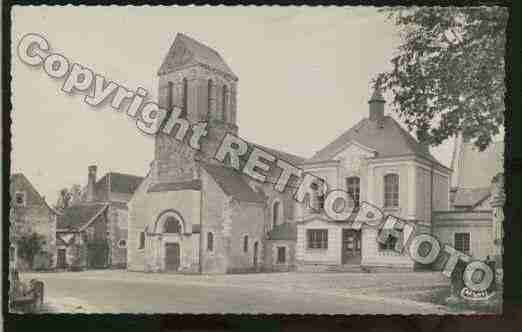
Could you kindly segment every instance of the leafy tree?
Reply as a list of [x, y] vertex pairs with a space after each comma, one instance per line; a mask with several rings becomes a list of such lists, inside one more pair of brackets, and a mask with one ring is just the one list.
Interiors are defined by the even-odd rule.
[[60, 210], [63, 210], [70, 206], [70, 204], [72, 196], [71, 192], [66, 188], [64, 188], [60, 190], [58, 198], [56, 205], [56, 208]]
[[377, 76], [373, 84], [393, 92], [394, 97], [392, 107], [404, 121], [410, 131], [415, 131], [419, 139], [433, 146], [439, 145], [446, 139], [460, 133], [473, 142], [482, 152], [499, 133], [504, 121], [504, 55], [506, 36], [505, 32], [508, 14], [506, 8], [496, 7], [423, 7], [413, 8], [398, 7], [382, 9], [398, 27], [401, 35], [401, 42], [396, 55], [391, 59], [392, 69]]
[[33, 268], [35, 258], [38, 254], [42, 253], [45, 243], [45, 237], [35, 232], [30, 233], [26, 233], [21, 235], [17, 240], [18, 255], [22, 258], [29, 263], [30, 268]]

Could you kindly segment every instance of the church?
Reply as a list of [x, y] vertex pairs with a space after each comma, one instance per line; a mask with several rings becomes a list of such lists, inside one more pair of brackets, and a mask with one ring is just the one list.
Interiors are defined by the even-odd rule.
[[[291, 191], [281, 193], [274, 190], [271, 183], [279, 177], [276, 169], [265, 184], [259, 183], [214, 159], [214, 155], [226, 133], [237, 135], [238, 127], [236, 123], [237, 106], [236, 99], [238, 78], [216, 51], [181, 33], [175, 39], [158, 71], [159, 106], [169, 111], [178, 106], [182, 111], [180, 117], [188, 120], [190, 124], [208, 122], [207, 135], [202, 139], [200, 151], [192, 149], [186, 141], [180, 141], [162, 132], [156, 134], [154, 158], [147, 176], [137, 189], [129, 203], [129, 225], [127, 247], [127, 270], [134, 271], [196, 273], [229, 273], [259, 271], [268, 269], [287, 270], [291, 269], [296, 230], [293, 222], [294, 208]], [[249, 148], [258, 147], [294, 165], [302, 163], [303, 158], [249, 142]], [[242, 167], [246, 160], [241, 160]]]

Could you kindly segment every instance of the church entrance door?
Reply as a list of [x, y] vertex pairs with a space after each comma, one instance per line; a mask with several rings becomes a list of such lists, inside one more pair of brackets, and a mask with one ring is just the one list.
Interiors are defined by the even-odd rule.
[[178, 243], [166, 243], [165, 246], [165, 270], [168, 271], [177, 271], [180, 265], [180, 248]]

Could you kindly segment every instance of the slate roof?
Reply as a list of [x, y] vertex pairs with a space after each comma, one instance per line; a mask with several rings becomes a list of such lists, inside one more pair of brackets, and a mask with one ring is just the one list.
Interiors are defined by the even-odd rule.
[[240, 201], [249, 202], [264, 203], [267, 197], [253, 190], [240, 173], [229, 167], [206, 163], [200, 163], [205, 170], [216, 182], [224, 192], [226, 194]]
[[108, 204], [102, 203], [94, 203], [92, 204], [84, 204], [76, 205], [69, 207], [63, 211], [61, 215], [58, 215], [57, 222], [57, 229], [79, 229], [83, 227], [105, 210], [108, 206]]
[[295, 224], [286, 222], [275, 226], [269, 233], [268, 231], [268, 239], [271, 240], [296, 240], [297, 238], [297, 229]]
[[[231, 76], [237, 80], [237, 77], [226, 63], [218, 52], [208, 46], [205, 45], [182, 33], [178, 33], [159, 69], [158, 74], [163, 74], [182, 67], [199, 64], [205, 65], [218, 70]], [[175, 60], [187, 56], [188, 63], [180, 63]], [[184, 53], [188, 51], [188, 55]]]
[[295, 166], [295, 165], [299, 165], [303, 163], [306, 159], [302, 157], [271, 148], [254, 143], [250, 142], [247, 143], [250, 145], [252, 145], [257, 147], [270, 153], [276, 157], [276, 158], [287, 162], [290, 163]]
[[169, 191], [188, 190], [201, 190], [201, 181], [199, 180], [193, 180], [189, 181], [180, 182], [166, 183], [161, 183], [155, 184], [149, 187], [147, 191], [148, 192], [165, 192]]
[[107, 190], [111, 192], [129, 194], [133, 194], [138, 187], [144, 179], [143, 177], [127, 174], [115, 172], [109, 172], [97, 181], [95, 187], [96, 187], [96, 191]]
[[483, 188], [459, 188], [456, 192], [454, 198], [453, 205], [457, 207], [472, 207], [478, 204], [483, 201], [490, 196], [490, 187], [485, 187]]
[[321, 162], [330, 160], [345, 147], [348, 142], [354, 141], [376, 151], [376, 157], [394, 157], [410, 155], [414, 155], [423, 157], [439, 165], [445, 167], [438, 162], [423, 145], [418, 142], [390, 116], [384, 116], [383, 121], [379, 123], [376, 121], [372, 121], [367, 118], [363, 119], [321, 150], [315, 153], [307, 162]]

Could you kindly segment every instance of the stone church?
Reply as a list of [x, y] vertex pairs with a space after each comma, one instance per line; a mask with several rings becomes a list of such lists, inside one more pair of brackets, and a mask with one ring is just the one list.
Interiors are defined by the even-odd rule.
[[[201, 150], [193, 150], [186, 141], [178, 141], [172, 136], [161, 132], [156, 135], [154, 157], [147, 175], [129, 202], [129, 220], [127, 269], [133, 271], [167, 271], [191, 273], [223, 273], [257, 271], [268, 269], [286, 270], [291, 269], [296, 233], [292, 192], [279, 193], [272, 189], [272, 184], [278, 177], [277, 170], [270, 174], [266, 184], [258, 183], [213, 159], [221, 141], [226, 133], [238, 134], [238, 127], [236, 123], [237, 105], [236, 100], [238, 78], [216, 51], [183, 34], [178, 34], [158, 71], [159, 87], [159, 106], [170, 111], [176, 106], [183, 110], [178, 119], [186, 119], [189, 123], [208, 122], [208, 133], [201, 141]], [[294, 165], [302, 163], [304, 159], [290, 154], [268, 148], [249, 142], [251, 146], [257, 146]], [[172, 135], [184, 128], [178, 122]]]

